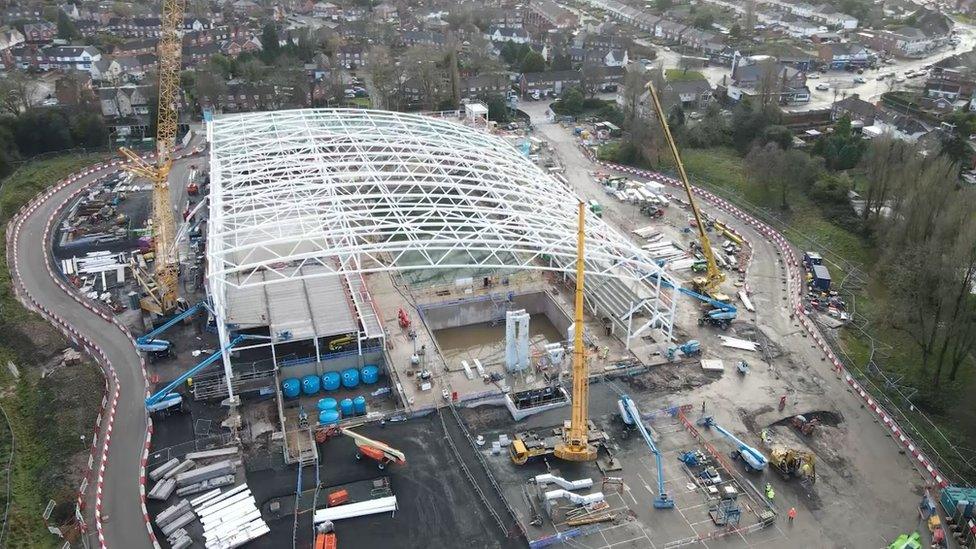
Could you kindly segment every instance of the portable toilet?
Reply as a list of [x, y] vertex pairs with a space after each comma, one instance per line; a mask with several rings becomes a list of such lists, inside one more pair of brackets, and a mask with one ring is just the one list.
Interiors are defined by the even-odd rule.
[[827, 267], [823, 265], [814, 265], [812, 268], [812, 283], [815, 288], [821, 291], [826, 292], [830, 290], [831, 278]]

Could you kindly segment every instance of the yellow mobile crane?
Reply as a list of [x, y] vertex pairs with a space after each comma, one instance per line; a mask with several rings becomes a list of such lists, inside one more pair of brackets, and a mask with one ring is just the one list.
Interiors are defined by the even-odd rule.
[[147, 295], [141, 302], [141, 308], [160, 315], [171, 313], [176, 308], [179, 270], [175, 238], [175, 221], [169, 193], [168, 177], [172, 164], [172, 154], [175, 146], [178, 124], [178, 108], [182, 42], [180, 30], [182, 26], [186, 0], [163, 0], [162, 6], [161, 29], [158, 47], [158, 80], [159, 84], [155, 165], [148, 163], [132, 150], [125, 148], [120, 149], [121, 154], [132, 162], [125, 169], [149, 180], [153, 183], [152, 221], [155, 262], [153, 280], [155, 284], [144, 284]]
[[578, 209], [577, 246], [573, 362], [573, 381], [571, 417], [568, 425], [564, 425], [560, 436], [540, 437], [532, 433], [518, 433], [510, 445], [511, 460], [521, 466], [531, 458], [553, 454], [558, 458], [568, 461], [592, 461], [597, 459], [597, 444], [606, 436], [602, 433], [590, 428], [588, 416], [588, 394], [589, 382], [583, 338], [583, 304], [584, 275], [585, 205], [579, 201]]
[[652, 81], [648, 81], [647, 87], [653, 103], [656, 114], [667, 142], [676, 164], [680, 178], [691, 206], [698, 231], [701, 246], [706, 263], [706, 270], [703, 276], [693, 278], [693, 285], [695, 291], [706, 295], [717, 301], [726, 302], [730, 299], [720, 292], [720, 287], [725, 279], [725, 274], [719, 270], [698, 206], [694, 198], [692, 189], [662, 107], [656, 90]]

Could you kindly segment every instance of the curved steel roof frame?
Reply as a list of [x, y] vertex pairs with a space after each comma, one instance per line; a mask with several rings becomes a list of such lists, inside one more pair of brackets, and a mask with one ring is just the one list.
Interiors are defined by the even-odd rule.
[[[393, 270], [481, 268], [486, 269], [544, 269], [573, 273], [576, 250], [577, 196], [566, 186], [546, 174], [502, 138], [460, 123], [413, 114], [353, 109], [307, 109], [218, 116], [208, 127], [211, 173], [208, 254], [209, 283], [217, 301], [227, 289], [269, 284], [297, 277], [344, 275]], [[586, 274], [621, 281], [633, 292], [636, 302], [651, 303], [649, 322], [670, 331], [675, 306], [672, 292], [661, 285], [658, 277], [670, 278], [641, 248], [588, 211], [586, 223]], [[314, 266], [307, 274], [296, 266]]]

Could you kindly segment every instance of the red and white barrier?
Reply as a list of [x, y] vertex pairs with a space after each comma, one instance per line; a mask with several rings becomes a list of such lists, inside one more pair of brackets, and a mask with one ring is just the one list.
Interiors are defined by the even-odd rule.
[[[41, 304], [27, 289], [20, 275], [19, 262], [16, 246], [24, 220], [36, 211], [40, 206], [66, 187], [94, 174], [102, 176], [121, 170], [123, 163], [120, 159], [105, 163], [100, 163], [65, 178], [39, 194], [22, 206], [8, 224], [7, 237], [8, 263], [16, 283], [12, 285], [16, 296], [26, 308], [36, 311], [57, 328], [69, 339], [84, 350], [101, 365], [105, 378], [105, 391], [95, 423], [87, 471], [79, 488], [78, 499], [79, 508], [85, 509], [85, 494], [93, 472], [98, 445], [99, 434], [104, 428], [103, 452], [94, 480], [95, 491], [94, 518], [100, 547], [106, 548], [104, 529], [103, 503], [105, 472], [111, 449], [111, 440], [118, 404], [121, 394], [115, 369], [104, 353], [97, 345], [66, 322], [60, 315]], [[132, 340], [132, 333], [108, 311], [79, 295], [77, 291], [63, 283], [59, 274], [55, 272], [49, 255], [45, 254], [45, 264], [49, 276], [67, 295], [104, 320], [113, 324]], [[145, 472], [153, 429], [151, 418], [147, 418], [147, 428], [140, 470], [140, 495], [143, 515], [149, 537], [155, 548], [160, 546], [150, 524], [145, 499]], [[89, 188], [99, 177], [94, 177], [91, 181], [72, 192], [55, 210], [46, 222], [42, 242], [46, 245], [50, 240], [51, 229], [65, 206]], [[145, 359], [139, 358], [147, 395], [149, 391], [147, 370]], [[175, 161], [198, 153], [192, 153], [174, 156]]]
[[[919, 471], [924, 470], [939, 487], [945, 487], [950, 484], [933, 463], [904, 432], [893, 418], [884, 409], [846, 370], [843, 363], [837, 357], [812, 321], [807, 318], [802, 306], [802, 293], [804, 275], [796, 252], [783, 235], [767, 224], [751, 216], [726, 200], [698, 187], [692, 187], [695, 194], [703, 198], [712, 205], [725, 212], [754, 229], [779, 249], [788, 271], [790, 307], [803, 328], [815, 341], [827, 360], [832, 364], [833, 371], [843, 375], [845, 381], [878, 417], [890, 432], [892, 436], [904, 446], [913, 457]], [[596, 163], [606, 168], [631, 174], [676, 187], [684, 187], [679, 180], [658, 173], [596, 160], [584, 146], [584, 153]], [[733, 231], [738, 237], [743, 238], [738, 232]], [[747, 284], [746, 292], [751, 294]]]

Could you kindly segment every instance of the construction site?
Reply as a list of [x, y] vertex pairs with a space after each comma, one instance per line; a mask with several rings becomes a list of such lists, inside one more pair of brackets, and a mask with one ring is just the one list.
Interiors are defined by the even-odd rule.
[[[799, 296], [815, 299], [823, 316], [842, 324], [844, 304], [831, 294], [829, 269], [817, 253], [787, 248], [761, 226], [691, 188], [652, 87], [651, 95], [679, 171], [679, 179], [651, 178], [600, 165], [587, 154], [588, 133], [549, 120], [503, 132], [488, 121], [486, 106], [473, 103], [454, 113], [416, 114], [353, 109], [315, 109], [207, 116], [195, 135], [183, 135], [170, 102], [162, 69], [157, 156], [151, 161], [125, 150], [128, 170], [95, 179], [56, 218], [53, 253], [59, 277], [130, 333], [145, 366], [150, 439], [142, 466], [150, 534], [163, 547], [549, 547], [872, 547], [971, 546], [975, 490], [951, 485], [908, 446], [881, 410], [833, 363], [806, 311], [794, 306]], [[174, 161], [174, 146], [203, 139], [204, 155]]]

